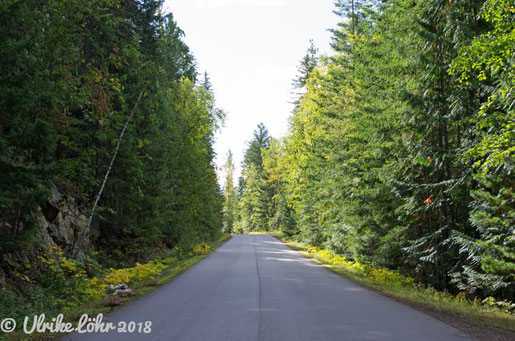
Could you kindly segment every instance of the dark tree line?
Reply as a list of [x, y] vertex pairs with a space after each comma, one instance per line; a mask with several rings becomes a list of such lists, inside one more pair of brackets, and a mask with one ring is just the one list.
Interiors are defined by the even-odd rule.
[[[41, 210], [45, 215], [53, 192], [74, 201], [83, 215], [89, 216], [113, 156], [117, 152], [92, 221], [91, 231], [77, 231], [75, 245], [61, 245], [69, 256], [76, 256], [96, 249], [129, 262], [147, 257], [156, 249], [185, 245], [215, 238], [222, 228], [222, 198], [213, 166], [213, 137], [224, 115], [215, 105], [208, 79], [199, 79], [194, 58], [182, 39], [183, 33], [170, 14], [162, 14], [162, 0], [54, 0], [36, 1], [17, 0], [0, 2], [0, 253], [4, 254], [24, 248], [37, 250], [43, 246], [37, 237], [39, 226], [34, 214]], [[126, 124], [126, 130], [121, 141], [120, 136]]]

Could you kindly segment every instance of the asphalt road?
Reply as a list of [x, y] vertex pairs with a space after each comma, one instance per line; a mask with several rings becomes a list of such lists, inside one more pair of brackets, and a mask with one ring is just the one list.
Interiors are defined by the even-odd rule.
[[310, 261], [272, 237], [263, 235], [237, 235], [210, 256], [166, 285], [161, 287], [149, 295], [116, 310], [104, 319], [116, 323], [120, 321], [152, 321], [152, 333], [120, 333], [71, 335], [67, 340], [164, 340], [195, 341], [214, 340], [218, 341], [287, 340], [297, 341], [306, 340], [413, 340], [420, 341], [469, 340], [473, 338], [436, 319], [386, 297], [366, 289]]

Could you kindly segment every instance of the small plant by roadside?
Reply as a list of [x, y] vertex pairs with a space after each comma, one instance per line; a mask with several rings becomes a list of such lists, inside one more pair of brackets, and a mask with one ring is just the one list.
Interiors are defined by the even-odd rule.
[[160, 273], [165, 267], [165, 265], [159, 262], [149, 262], [145, 264], [136, 263], [135, 267], [119, 269], [109, 269], [108, 273], [101, 277], [95, 277], [88, 280], [88, 285], [84, 288], [84, 293], [92, 299], [98, 299], [105, 295], [109, 286], [112, 285], [116, 285], [122, 283], [132, 284], [132, 283], [144, 281], [152, 279]]
[[314, 258], [331, 265], [344, 268], [348, 271], [361, 275], [372, 281], [374, 283], [380, 285], [394, 286], [406, 288], [412, 288], [415, 290], [423, 290], [433, 296], [437, 296], [440, 298], [452, 299], [456, 302], [497, 308], [507, 313], [515, 313], [515, 304], [510, 301], [496, 301], [494, 297], [489, 297], [482, 301], [476, 300], [469, 300], [465, 292], [461, 292], [456, 295], [452, 295], [447, 292], [442, 292], [430, 287], [426, 287], [420, 284], [416, 284], [413, 278], [400, 274], [399, 272], [384, 268], [377, 268], [371, 265], [361, 263], [357, 261], [349, 260], [345, 257], [337, 254], [329, 250], [321, 249], [312, 245], [305, 245], [306, 252]]
[[193, 249], [193, 254], [196, 255], [203, 255], [208, 253], [211, 252], [211, 248], [208, 244], [204, 243], [200, 243], [200, 244], [195, 245]]
[[395, 285], [406, 287], [415, 287], [415, 283], [414, 279], [403, 275], [396, 271], [394, 271], [384, 268], [376, 268], [370, 265], [361, 263], [357, 261], [349, 260], [345, 257], [328, 250], [321, 249], [315, 246], [307, 245], [305, 250], [315, 258], [334, 265], [346, 268], [347, 270], [367, 276], [374, 281], [382, 284]]

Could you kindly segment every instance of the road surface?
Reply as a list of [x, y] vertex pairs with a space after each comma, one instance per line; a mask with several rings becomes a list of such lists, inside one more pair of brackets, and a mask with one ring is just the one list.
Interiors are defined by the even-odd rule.
[[474, 338], [434, 318], [358, 285], [310, 261], [272, 237], [265, 235], [237, 235], [211, 255], [172, 281], [146, 296], [117, 310], [105, 318], [109, 321], [152, 321], [152, 332], [148, 334], [139, 333], [77, 334], [64, 339], [73, 340], [115, 340], [228, 341], [279, 340], [283, 341], [354, 340], [409, 340], [422, 341], [469, 340]]

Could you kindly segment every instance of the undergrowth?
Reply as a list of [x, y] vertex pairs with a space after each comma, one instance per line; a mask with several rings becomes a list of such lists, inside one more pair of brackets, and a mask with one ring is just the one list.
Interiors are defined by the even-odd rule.
[[310, 258], [333, 271], [374, 289], [412, 304], [424, 306], [432, 310], [450, 312], [465, 318], [470, 321], [511, 332], [515, 332], [515, 304], [507, 301], [498, 302], [492, 296], [482, 301], [478, 299], [469, 300], [464, 292], [455, 295], [416, 283], [413, 278], [405, 276], [396, 271], [384, 268], [378, 268], [371, 265], [348, 259], [331, 251], [294, 241], [277, 232], [270, 232], [269, 234], [279, 239], [306, 257]]
[[[144, 263], [136, 263], [133, 267], [104, 269], [95, 264], [95, 275], [88, 274], [90, 266], [83, 260], [77, 260], [66, 258], [59, 247], [52, 248], [51, 252], [43, 256], [39, 256], [35, 262], [40, 269], [38, 277], [31, 279], [26, 276], [23, 292], [5, 288], [0, 291], [0, 321], [4, 318], [14, 318], [19, 327], [26, 316], [46, 314], [47, 319], [62, 313], [68, 321], [76, 320], [84, 313], [91, 315], [108, 312], [117, 306], [137, 298], [148, 293], [158, 286], [166, 283], [204, 258], [213, 250], [229, 239], [231, 235], [225, 235], [220, 239], [210, 244], [203, 242], [188, 249], [176, 247], [169, 251], [167, 255], [157, 260]], [[107, 293], [109, 285], [126, 284], [134, 291], [132, 295], [115, 299]], [[21, 330], [10, 335], [3, 335], [10, 340], [22, 340], [26, 337]], [[48, 335], [38, 335], [37, 338], [45, 339]], [[87, 262], [93, 262], [90, 258]]]

